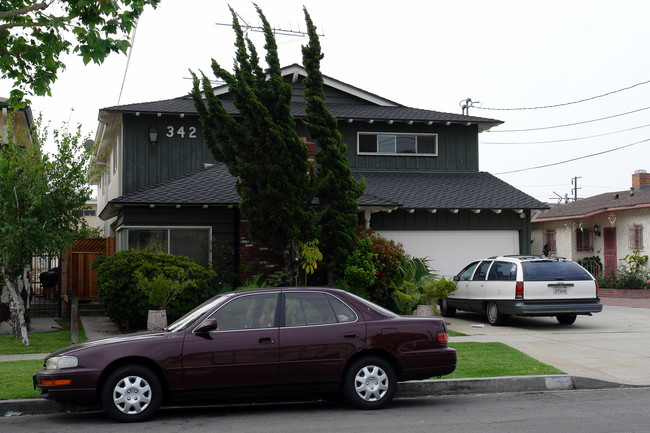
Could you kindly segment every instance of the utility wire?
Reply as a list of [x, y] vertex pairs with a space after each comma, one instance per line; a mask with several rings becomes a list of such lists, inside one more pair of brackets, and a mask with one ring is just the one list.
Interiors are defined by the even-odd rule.
[[500, 145], [539, 144], [559, 143], [562, 142], [574, 141], [588, 139], [606, 136], [639, 129], [643, 128], [650, 127], [650, 123], [645, 125], [639, 126], [621, 130], [611, 132], [588, 136], [572, 138], [544, 141], [518, 142], [481, 142], [481, 144]]
[[489, 130], [484, 132], [491, 133], [518, 132], [523, 132], [543, 130], [551, 129], [560, 128], [579, 125], [601, 121], [623, 116], [636, 113], [642, 111], [650, 109], [650, 107], [647, 107], [627, 112], [605, 117], [584, 121], [567, 124], [534, 128], [523, 129], [507, 130]]
[[612, 152], [626, 148], [646, 142], [650, 141], [650, 138], [641, 141], [629, 144], [615, 148], [600, 152], [582, 156], [566, 160], [548, 164], [538, 166], [515, 170], [507, 171], [493, 174], [498, 175], [508, 174], [526, 171], [543, 168], [559, 165], [567, 163], [600, 155]]
[[498, 111], [513, 111], [532, 110], [541, 109], [554, 108], [576, 104], [589, 101], [611, 95], [643, 85], [650, 83], [650, 80], [635, 84], [634, 85], [599, 95], [575, 101], [551, 105], [531, 107], [500, 108], [485, 107], [477, 106], [472, 108], [487, 110]]

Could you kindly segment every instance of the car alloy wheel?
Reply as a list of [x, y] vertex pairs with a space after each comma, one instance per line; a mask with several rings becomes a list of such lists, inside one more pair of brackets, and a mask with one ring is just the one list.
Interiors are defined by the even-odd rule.
[[394, 370], [390, 364], [382, 358], [376, 357], [367, 357], [354, 362], [347, 371], [344, 387], [344, 391], [347, 399], [353, 406], [363, 409], [376, 409], [384, 406], [392, 400], [396, 391], [396, 376]]
[[156, 375], [147, 368], [140, 366], [127, 366], [119, 369], [109, 376], [105, 384], [102, 395], [102, 404], [108, 415], [120, 421], [141, 421], [152, 417], [158, 409], [162, 400], [162, 388]]

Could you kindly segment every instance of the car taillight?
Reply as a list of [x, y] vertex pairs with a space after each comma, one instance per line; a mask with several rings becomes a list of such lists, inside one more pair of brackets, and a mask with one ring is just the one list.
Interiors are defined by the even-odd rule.
[[516, 289], [515, 293], [516, 295], [516, 299], [523, 299], [524, 295], [524, 283], [522, 282], [517, 282], [516, 285]]
[[449, 338], [449, 336], [447, 332], [439, 332], [437, 335], [437, 339], [438, 343], [447, 345]]
[[595, 281], [596, 291], [596, 296], [598, 299], [599, 295], [599, 286], [597, 281]]

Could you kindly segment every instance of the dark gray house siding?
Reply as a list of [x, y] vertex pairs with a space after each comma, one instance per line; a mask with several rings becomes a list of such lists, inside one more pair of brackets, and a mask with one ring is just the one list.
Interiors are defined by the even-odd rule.
[[[142, 114], [137, 116], [132, 113], [124, 113], [123, 118], [124, 129], [123, 138], [122, 165], [123, 169], [123, 194], [127, 194], [195, 171], [203, 167], [204, 163], [215, 163], [214, 159], [203, 141], [200, 125], [197, 116], [162, 115]], [[157, 142], [153, 145], [149, 140], [149, 131], [152, 126], [157, 130]], [[169, 131], [173, 131], [172, 136], [167, 138]]]

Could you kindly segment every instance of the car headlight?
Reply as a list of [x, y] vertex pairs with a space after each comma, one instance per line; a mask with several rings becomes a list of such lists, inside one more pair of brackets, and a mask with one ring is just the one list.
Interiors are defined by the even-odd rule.
[[73, 356], [59, 356], [53, 357], [48, 359], [45, 364], [45, 370], [52, 370], [69, 368], [73, 368], [78, 366], [78, 359]]

